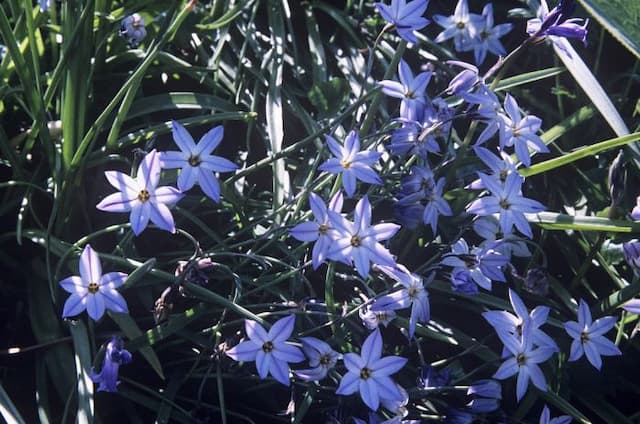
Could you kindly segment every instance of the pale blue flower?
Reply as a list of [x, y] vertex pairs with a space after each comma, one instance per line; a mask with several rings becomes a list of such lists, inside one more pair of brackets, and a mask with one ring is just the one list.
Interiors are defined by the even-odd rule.
[[479, 245], [482, 248], [495, 250], [509, 258], [513, 256], [522, 257], [530, 257], [531, 254], [524, 239], [513, 234], [503, 234], [498, 219], [493, 215], [489, 215], [478, 218], [473, 222], [473, 230], [485, 240]]
[[546, 404], [543, 409], [540, 417], [539, 424], [568, 424], [572, 422], [572, 417], [567, 415], [563, 415], [555, 418], [551, 418], [549, 409]]
[[390, 252], [379, 242], [393, 237], [400, 227], [398, 224], [386, 223], [371, 225], [371, 206], [366, 195], [356, 204], [354, 215], [354, 222], [349, 221], [341, 215], [332, 211], [328, 211], [330, 219], [339, 234], [329, 249], [328, 256], [349, 265], [355, 264], [357, 272], [365, 279], [370, 269], [370, 262], [380, 265], [395, 266], [395, 261]]
[[414, 77], [414, 76], [407, 62], [401, 59], [398, 68], [398, 75], [399, 81], [391, 80], [383, 80], [378, 83], [382, 88], [382, 92], [387, 95], [396, 98], [401, 99], [400, 112], [400, 116], [405, 119], [411, 121], [416, 121], [422, 118], [425, 108], [430, 107], [428, 100], [425, 95], [426, 88], [431, 78], [432, 73], [428, 71], [422, 72]]
[[[509, 262], [509, 258], [492, 249], [484, 249], [477, 247], [470, 249], [467, 243], [463, 238], [452, 244], [451, 253], [446, 255], [440, 263], [444, 265], [453, 267], [452, 276], [452, 282], [454, 286], [465, 285], [470, 279], [479, 286], [490, 291], [492, 281], [506, 282], [506, 280], [503, 272], [501, 268]], [[459, 272], [467, 274], [468, 278], [464, 275], [460, 275]], [[454, 278], [460, 280], [455, 282]]]
[[367, 305], [359, 309], [359, 316], [362, 321], [363, 325], [370, 330], [376, 330], [381, 324], [386, 328], [392, 320], [396, 318], [396, 314], [394, 310], [390, 309], [378, 309], [374, 311], [371, 305]]
[[631, 218], [635, 221], [636, 221], [640, 220], [640, 197], [639, 195], [636, 199], [636, 204], [632, 210], [631, 214]]
[[434, 21], [440, 26], [445, 29], [436, 37], [435, 42], [439, 43], [454, 37], [454, 43], [456, 51], [463, 51], [467, 50], [471, 44], [471, 39], [478, 31], [483, 19], [481, 15], [470, 13], [468, 7], [467, 0], [459, 0], [457, 4], [453, 15], [449, 16], [437, 15], [433, 16]]
[[430, 21], [422, 16], [426, 10], [429, 0], [410, 0], [407, 4], [406, 0], [392, 0], [390, 7], [381, 2], [374, 3], [382, 17], [390, 24], [394, 26], [399, 36], [408, 42], [415, 43], [419, 43], [412, 31], [423, 29]]
[[315, 242], [312, 251], [312, 258], [313, 268], [316, 269], [326, 260], [328, 251], [333, 241], [338, 236], [329, 218], [328, 210], [338, 213], [342, 210], [343, 200], [342, 192], [338, 192], [331, 199], [327, 208], [322, 198], [314, 193], [309, 193], [310, 206], [314, 217], [314, 221], [306, 221], [298, 224], [288, 231], [292, 237], [305, 242]]
[[313, 337], [302, 337], [300, 340], [302, 344], [302, 350], [309, 361], [309, 365], [313, 368], [294, 371], [295, 375], [306, 381], [318, 381], [324, 379], [327, 375], [328, 371], [336, 365], [338, 359], [342, 359], [342, 355], [335, 351], [325, 342]]
[[499, 56], [503, 56], [507, 53], [499, 39], [511, 31], [512, 27], [510, 23], [495, 25], [494, 27], [493, 7], [490, 2], [483, 7], [482, 18], [477, 27], [475, 35], [471, 40], [469, 48], [474, 50], [475, 63], [479, 66], [485, 61], [487, 51]]
[[526, 236], [532, 239], [533, 233], [524, 213], [537, 213], [543, 211], [546, 207], [537, 201], [522, 196], [521, 187], [524, 179], [517, 173], [512, 173], [507, 176], [504, 184], [500, 184], [496, 179], [478, 171], [481, 180], [485, 187], [490, 191], [490, 195], [477, 199], [467, 206], [467, 213], [483, 216], [499, 213], [500, 228], [501, 227], [503, 234], [510, 234], [513, 226]]
[[522, 116], [516, 100], [507, 92], [504, 103], [504, 108], [507, 115], [501, 114], [504, 123], [500, 128], [500, 141], [501, 151], [506, 146], [514, 146], [516, 155], [525, 166], [529, 167], [531, 163], [531, 158], [529, 149], [539, 152], [549, 152], [548, 148], [541, 138], [536, 134], [540, 129], [542, 120], [536, 116], [530, 115]]
[[223, 135], [223, 126], [217, 126], [213, 128], [203, 136], [197, 144], [186, 129], [178, 122], [172, 120], [172, 130], [173, 138], [180, 151], [169, 151], [160, 153], [161, 168], [168, 169], [180, 168], [180, 173], [177, 182], [178, 188], [182, 193], [192, 188], [197, 182], [205, 194], [215, 202], [220, 202], [220, 183], [213, 172], [231, 172], [238, 169], [237, 165], [227, 159], [210, 154], [221, 143]]
[[539, 8], [537, 12], [537, 18], [531, 19], [527, 22], [526, 32], [533, 38], [540, 39], [548, 36], [555, 37], [574, 38], [580, 40], [586, 45], [588, 19], [584, 20], [579, 18], [569, 18], [576, 6], [575, 0], [561, 0], [559, 4], [550, 11], [547, 4], [546, 0], [541, 0]]
[[343, 186], [348, 197], [352, 197], [356, 189], [356, 180], [360, 180], [372, 184], [382, 185], [382, 181], [380, 178], [370, 166], [377, 161], [381, 157], [381, 153], [370, 151], [360, 151], [360, 143], [357, 131], [351, 131], [346, 137], [344, 145], [340, 145], [335, 139], [330, 136], [325, 136], [326, 141], [331, 152], [334, 156], [319, 166], [319, 170], [328, 172], [332, 174], [341, 174]]
[[491, 311], [483, 312], [482, 316], [493, 326], [497, 333], [505, 333], [519, 337], [522, 333], [522, 329], [525, 323], [530, 326], [530, 334], [533, 346], [545, 346], [552, 349], [555, 353], [560, 350], [554, 340], [541, 330], [539, 327], [546, 323], [550, 310], [548, 306], [538, 306], [532, 310], [530, 314], [522, 300], [515, 291], [509, 288], [509, 298], [515, 314], [505, 311]]
[[544, 362], [554, 353], [554, 349], [544, 345], [534, 348], [533, 339], [531, 336], [531, 326], [526, 321], [522, 327], [522, 335], [518, 336], [504, 332], [498, 334], [503, 343], [511, 355], [499, 368], [492, 378], [503, 380], [517, 374], [516, 395], [518, 403], [522, 398], [527, 390], [530, 380], [540, 391], [547, 391], [547, 383], [544, 375], [538, 364]]
[[[504, 183], [508, 175], [515, 172], [517, 173], [517, 169], [515, 164], [509, 155], [502, 151], [499, 152], [500, 157], [491, 152], [490, 150], [480, 146], [475, 146], [473, 149], [475, 154], [487, 165], [492, 172], [490, 176], [497, 180], [502, 184]], [[481, 179], [477, 179], [467, 186], [468, 189], [486, 189]]]
[[160, 179], [161, 168], [158, 154], [155, 149], [146, 155], [140, 164], [135, 179], [123, 173], [116, 171], [106, 171], [105, 175], [109, 183], [120, 191], [106, 197], [97, 205], [97, 209], [109, 212], [130, 212], [130, 221], [133, 232], [137, 237], [146, 227], [150, 220], [160, 228], [170, 232], [175, 232], [174, 220], [169, 208], [179, 201], [184, 195], [174, 188], [167, 186], [157, 187]]
[[348, 395], [359, 392], [361, 398], [366, 405], [374, 411], [378, 409], [381, 399], [403, 401], [403, 396], [395, 382], [389, 376], [402, 369], [407, 362], [406, 358], [395, 356], [382, 357], [382, 338], [377, 328], [367, 338], [362, 345], [361, 354], [351, 353], [344, 354], [344, 363], [348, 371], [342, 378], [335, 394]]
[[107, 344], [104, 360], [101, 371], [98, 373], [91, 369], [90, 377], [94, 383], [99, 383], [98, 391], [113, 392], [117, 392], [117, 387], [119, 383], [118, 378], [119, 366], [127, 364], [132, 361], [132, 356], [130, 352], [124, 349], [124, 344], [121, 338], [114, 336]]
[[467, 391], [467, 396], [473, 396], [473, 399], [466, 405], [470, 410], [475, 413], [483, 414], [492, 412], [498, 409], [502, 398], [502, 389], [501, 385], [498, 381], [491, 379], [484, 379], [473, 382]]
[[632, 267], [635, 273], [640, 273], [640, 241], [635, 239], [628, 242], [623, 243], [623, 251], [626, 262]]
[[614, 356], [622, 354], [618, 347], [611, 341], [604, 337], [604, 334], [613, 328], [616, 322], [616, 318], [612, 316], [608, 316], [592, 321], [592, 316], [588, 304], [582, 299], [580, 299], [578, 314], [578, 322], [572, 321], [568, 321], [564, 323], [564, 327], [569, 336], [573, 338], [569, 359], [569, 361], [573, 361], [577, 360], [585, 354], [588, 360], [596, 369], [601, 370], [602, 362], [601, 356]]
[[100, 320], [106, 309], [118, 313], [128, 313], [127, 305], [124, 299], [116, 289], [124, 284], [128, 275], [121, 272], [112, 272], [102, 275], [102, 268], [98, 254], [87, 243], [81, 255], [79, 265], [80, 276], [73, 276], [63, 279], [59, 283], [64, 290], [72, 294], [64, 303], [63, 318], [77, 315], [86, 309], [90, 317], [95, 321]]
[[51, 5], [51, 0], [39, 0], [40, 11], [43, 12], [47, 11], [50, 9]]
[[[371, 307], [373, 311], [402, 309], [411, 307], [411, 313], [409, 323], [409, 339], [412, 339], [414, 334], [417, 323], [425, 323], [429, 321], [430, 317], [430, 308], [428, 292], [426, 291], [424, 282], [421, 277], [408, 271], [403, 265], [399, 264], [395, 267], [379, 266], [377, 268], [400, 284], [402, 288], [387, 295], [379, 297]], [[431, 275], [427, 281], [433, 280], [433, 275]]]
[[244, 341], [226, 351], [226, 355], [239, 362], [255, 361], [257, 370], [261, 379], [265, 379], [270, 374], [278, 381], [286, 386], [290, 386], [289, 373], [289, 363], [302, 362], [305, 358], [299, 348], [287, 342], [294, 329], [295, 315], [291, 314], [275, 322], [268, 332], [256, 322], [251, 320], [245, 320], [245, 331], [249, 340]]

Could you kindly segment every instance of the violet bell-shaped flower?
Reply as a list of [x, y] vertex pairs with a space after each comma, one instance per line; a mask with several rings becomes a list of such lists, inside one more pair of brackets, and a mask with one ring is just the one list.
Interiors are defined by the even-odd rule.
[[106, 171], [105, 175], [109, 183], [119, 191], [104, 198], [96, 207], [100, 210], [110, 212], [130, 212], [130, 221], [133, 232], [137, 237], [145, 228], [150, 220], [160, 228], [170, 232], [175, 232], [174, 220], [169, 208], [185, 196], [175, 188], [167, 186], [158, 187], [161, 170], [159, 155], [155, 149], [146, 155], [139, 165], [135, 179], [121, 172], [115, 171]]
[[328, 172], [332, 174], [341, 174], [343, 187], [348, 197], [352, 197], [356, 190], [356, 180], [360, 180], [370, 184], [382, 185], [382, 181], [380, 178], [370, 166], [381, 158], [381, 153], [370, 151], [360, 151], [360, 140], [357, 132], [353, 130], [347, 136], [345, 140], [344, 145], [340, 145], [335, 139], [327, 135], [325, 139], [330, 150], [334, 157], [329, 159], [319, 166], [319, 170]]
[[380, 332], [377, 328], [367, 338], [364, 342], [360, 354], [348, 353], [344, 355], [344, 363], [348, 371], [342, 378], [335, 394], [348, 395], [358, 392], [364, 403], [373, 411], [377, 410], [381, 399], [403, 401], [403, 396], [395, 382], [391, 379], [391, 375], [402, 369], [407, 362], [406, 358], [395, 356], [382, 357], [382, 338]]
[[298, 224], [289, 230], [290, 235], [299, 241], [308, 242], [315, 242], [312, 251], [312, 260], [313, 268], [316, 269], [327, 259], [327, 254], [330, 247], [337, 235], [328, 214], [328, 210], [338, 213], [342, 211], [343, 199], [342, 192], [338, 192], [332, 197], [327, 208], [321, 197], [313, 193], [309, 193], [309, 200], [314, 219], [313, 221], [306, 221]]
[[342, 262], [348, 265], [355, 264], [355, 268], [362, 278], [366, 278], [370, 269], [370, 262], [380, 265], [395, 266], [395, 260], [388, 250], [379, 243], [394, 236], [400, 228], [398, 224], [386, 223], [371, 225], [371, 205], [366, 195], [356, 203], [354, 214], [354, 222], [349, 221], [341, 215], [332, 211], [328, 211], [329, 217], [338, 233], [328, 252], [328, 257]]
[[104, 360], [101, 371], [98, 373], [91, 369], [90, 377], [94, 383], [99, 383], [98, 391], [113, 392], [117, 392], [117, 387], [119, 383], [118, 378], [119, 366], [127, 364], [132, 361], [132, 356], [130, 352], [124, 349], [124, 344], [121, 338], [114, 336], [107, 344]]
[[299, 348], [287, 342], [294, 329], [295, 315], [291, 314], [275, 322], [268, 332], [256, 322], [251, 320], [245, 320], [245, 331], [249, 340], [244, 341], [225, 352], [228, 356], [236, 361], [255, 361], [257, 370], [261, 379], [265, 379], [270, 374], [278, 381], [286, 386], [290, 386], [289, 373], [289, 363], [302, 362], [305, 358]]
[[186, 129], [178, 122], [172, 120], [172, 138], [181, 151], [173, 151], [161, 152], [159, 155], [162, 168], [167, 169], [181, 168], [177, 182], [178, 188], [182, 193], [192, 188], [197, 182], [205, 194], [215, 202], [220, 202], [220, 183], [213, 172], [231, 172], [238, 169], [237, 165], [227, 159], [210, 154], [221, 143], [223, 135], [223, 126], [216, 126], [204, 135], [197, 144]]
[[419, 42], [413, 32], [421, 29], [428, 25], [429, 20], [422, 16], [428, 7], [429, 0], [413, 0], [408, 2], [405, 0], [392, 0], [390, 7], [381, 2], [374, 3], [383, 19], [394, 26], [399, 36], [408, 42], [416, 44]]
[[63, 289], [72, 294], [64, 303], [63, 318], [77, 315], [86, 309], [90, 317], [95, 321], [99, 320], [106, 310], [118, 313], [128, 313], [127, 305], [124, 299], [116, 289], [124, 284], [128, 275], [121, 272], [112, 272], [102, 275], [102, 268], [98, 254], [87, 243], [81, 255], [79, 265], [80, 276], [73, 276], [63, 279], [59, 283]]
[[585, 354], [588, 360], [596, 369], [601, 370], [602, 362], [601, 356], [613, 356], [622, 355], [622, 353], [616, 345], [611, 341], [604, 337], [604, 334], [613, 328], [616, 322], [616, 318], [612, 316], [603, 317], [593, 321], [592, 317], [588, 304], [582, 299], [580, 299], [578, 314], [578, 322], [574, 321], [569, 321], [564, 323], [564, 327], [569, 336], [573, 338], [569, 359], [569, 361], [576, 361]]

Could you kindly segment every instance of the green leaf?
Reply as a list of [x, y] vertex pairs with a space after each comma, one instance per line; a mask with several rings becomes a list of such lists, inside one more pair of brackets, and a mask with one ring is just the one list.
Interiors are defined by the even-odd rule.
[[[129, 340], [140, 338], [144, 334], [130, 315], [121, 313], [116, 313], [108, 312], [109, 316], [114, 320]], [[154, 350], [149, 346], [141, 346], [139, 349], [141, 353], [154, 370], [163, 380], [165, 379], [161, 364]]]
[[145, 97], [137, 100], [131, 105], [131, 110], [127, 116], [127, 120], [138, 117], [148, 115], [155, 112], [180, 109], [203, 110], [230, 111], [235, 111], [237, 108], [223, 99], [219, 97], [206, 94], [191, 92], [170, 92], [157, 95]]
[[623, 45], [637, 57], [640, 59], [640, 2], [625, 0], [579, 0], [582, 6], [606, 29]]
[[157, 259], [153, 258], [150, 258], [139, 267], [134, 270], [127, 278], [124, 285], [119, 290], [130, 288], [151, 271], [155, 265]]
[[83, 423], [92, 423], [94, 414], [93, 391], [93, 382], [90, 377], [91, 367], [92, 363], [91, 356], [91, 349], [88, 338], [87, 329], [82, 320], [68, 321], [68, 325], [73, 341], [75, 355], [75, 363], [77, 380], [78, 405], [76, 422]]
[[533, 82], [560, 74], [566, 70], [564, 67], [554, 67], [521, 74], [501, 80], [496, 86], [495, 91], [501, 91], [510, 89], [515, 87]]
[[589, 216], [572, 216], [563, 214], [548, 212], [543, 212], [536, 214], [529, 214], [528, 217], [529, 222], [535, 223], [545, 229], [554, 230], [600, 231], [610, 232], [631, 233], [640, 231], [640, 222], [634, 222]]
[[0, 383], [0, 413], [7, 423], [13, 423], [24, 424], [25, 422], [2, 385]]
[[328, 81], [316, 84], [312, 87], [308, 94], [309, 99], [319, 112], [319, 118], [323, 118], [337, 114], [342, 110], [348, 99], [350, 90], [347, 81], [341, 78], [333, 78]]

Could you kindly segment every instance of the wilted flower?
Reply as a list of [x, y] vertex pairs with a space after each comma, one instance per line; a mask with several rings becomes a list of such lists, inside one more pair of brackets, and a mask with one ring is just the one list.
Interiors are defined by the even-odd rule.
[[312, 368], [311, 369], [297, 370], [293, 371], [296, 375], [304, 380], [311, 381], [318, 381], [325, 378], [329, 370], [333, 368], [336, 364], [337, 360], [342, 358], [342, 355], [335, 351], [325, 342], [313, 337], [302, 337], [300, 340], [302, 344], [302, 349], [305, 355], [309, 360], [309, 364]]
[[121, 23], [120, 34], [125, 40], [131, 48], [137, 47], [145, 37], [147, 33], [145, 26], [145, 21], [137, 12], [124, 18]]
[[114, 336], [107, 344], [105, 356], [101, 371], [96, 374], [92, 367], [90, 377], [94, 383], [99, 383], [98, 391], [117, 392], [117, 387], [119, 383], [118, 378], [118, 374], [120, 365], [124, 365], [130, 363], [132, 359], [131, 353], [124, 349], [124, 344], [121, 338]]
[[578, 314], [578, 322], [572, 321], [568, 321], [564, 323], [564, 327], [570, 337], [574, 339], [571, 346], [569, 361], [574, 361], [586, 354], [587, 359], [596, 369], [600, 370], [602, 363], [601, 356], [611, 356], [622, 355], [622, 353], [615, 344], [603, 336], [607, 332], [612, 329], [616, 322], [616, 318], [612, 316], [608, 316], [592, 321], [592, 316], [588, 304], [582, 299], [580, 299]]
[[335, 394], [348, 395], [359, 392], [361, 398], [366, 405], [374, 411], [378, 409], [381, 399], [385, 399], [399, 401], [403, 401], [403, 396], [395, 382], [389, 376], [403, 368], [408, 359], [397, 356], [382, 357], [382, 340], [380, 332], [378, 328], [367, 337], [362, 346], [361, 354], [351, 353], [344, 354], [344, 363], [348, 371], [342, 378]]
[[357, 131], [351, 131], [345, 139], [344, 146], [339, 144], [335, 139], [330, 136], [325, 136], [327, 144], [331, 152], [334, 156], [319, 166], [319, 170], [342, 175], [342, 183], [346, 193], [350, 198], [354, 195], [356, 188], [356, 180], [360, 180], [372, 184], [382, 185], [382, 181], [380, 178], [370, 166], [374, 163], [381, 157], [381, 153], [370, 151], [360, 151], [360, 143]]
[[178, 189], [182, 192], [189, 190], [198, 182], [203, 192], [210, 198], [216, 202], [220, 201], [220, 183], [213, 172], [231, 172], [238, 169], [237, 165], [227, 159], [211, 154], [223, 139], [223, 126], [216, 126], [204, 135], [197, 144], [186, 129], [176, 121], [172, 121], [172, 130], [173, 138], [181, 151], [169, 151], [159, 153], [162, 168], [167, 169], [180, 168], [180, 174], [177, 181]]
[[160, 228], [173, 233], [175, 229], [173, 217], [168, 207], [178, 202], [184, 195], [174, 188], [167, 186], [157, 187], [160, 179], [161, 166], [158, 154], [155, 149], [146, 155], [140, 164], [135, 179], [123, 173], [116, 171], [106, 171], [105, 175], [110, 184], [120, 191], [104, 198], [96, 207], [101, 210], [109, 212], [130, 212], [131, 227], [135, 235], [139, 235], [146, 227], [150, 220]]
[[275, 322], [268, 332], [256, 322], [251, 320], [245, 320], [245, 331], [250, 340], [244, 341], [225, 352], [228, 356], [237, 361], [255, 361], [257, 370], [261, 379], [265, 379], [269, 373], [278, 381], [287, 386], [290, 386], [288, 363], [296, 363], [304, 360], [304, 356], [299, 348], [286, 342], [293, 332], [296, 316], [292, 314]]
[[124, 299], [116, 289], [123, 285], [128, 275], [120, 272], [111, 272], [103, 275], [99, 257], [88, 243], [81, 254], [79, 266], [80, 276], [73, 276], [63, 279], [59, 283], [63, 289], [72, 294], [64, 303], [63, 318], [77, 315], [86, 309], [90, 317], [96, 321], [101, 318], [106, 309], [118, 313], [128, 313], [127, 305]]
[[374, 3], [381, 15], [387, 22], [395, 27], [399, 36], [409, 42], [416, 43], [419, 42], [412, 31], [419, 30], [426, 26], [430, 21], [422, 16], [428, 5], [429, 0], [410, 0], [407, 4], [406, 0], [392, 0], [390, 7], [381, 2]]

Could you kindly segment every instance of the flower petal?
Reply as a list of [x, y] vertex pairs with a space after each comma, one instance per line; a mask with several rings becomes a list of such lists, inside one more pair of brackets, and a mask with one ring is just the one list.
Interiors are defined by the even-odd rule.
[[87, 244], [82, 253], [80, 258], [79, 267], [80, 275], [83, 281], [87, 283], [95, 283], [97, 284], [102, 276], [102, 270], [100, 260], [98, 254], [93, 250], [89, 244]]
[[91, 294], [87, 295], [87, 299], [86, 303], [87, 311], [89, 315], [94, 321], [98, 321], [103, 315], [105, 311], [105, 302], [103, 296], [99, 293]]
[[66, 301], [64, 305], [62, 318], [65, 318], [77, 315], [84, 311], [86, 307], [87, 301], [87, 293], [83, 294], [77, 293], [72, 293]]
[[219, 144], [222, 140], [224, 132], [224, 128], [220, 125], [215, 127], [210, 130], [201, 138], [193, 151], [194, 155], [209, 155]]

